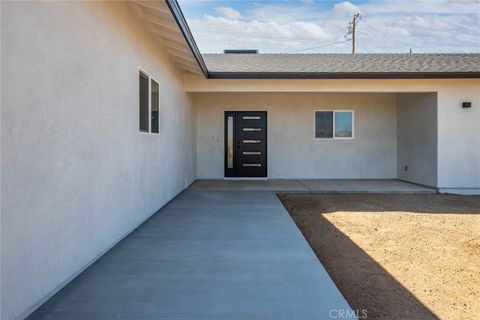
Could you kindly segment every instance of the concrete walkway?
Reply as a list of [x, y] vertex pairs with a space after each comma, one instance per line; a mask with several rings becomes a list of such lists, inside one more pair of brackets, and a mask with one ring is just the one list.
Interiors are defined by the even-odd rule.
[[29, 319], [154, 319], [208, 320], [222, 319], [323, 320], [339, 314], [339, 310], [351, 310], [273, 191], [242, 191], [204, 190], [197, 185], [183, 192], [138, 229], [111, 250], [35, 312]]

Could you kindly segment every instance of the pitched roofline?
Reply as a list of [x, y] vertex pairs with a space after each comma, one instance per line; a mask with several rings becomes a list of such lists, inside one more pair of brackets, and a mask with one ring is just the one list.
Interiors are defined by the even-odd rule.
[[177, 1], [178, 0], [165, 0], [165, 1], [182, 33], [190, 49], [202, 72], [206, 78], [209, 78], [209, 73], [207, 67], [192, 35], [184, 16], [182, 11]]
[[177, 0], [164, 0], [168, 6], [189, 47], [205, 78], [216, 79], [450, 79], [473, 78], [480, 78], [480, 72], [350, 72], [346, 73], [338, 72], [210, 72], [207, 67], [194, 39], [189, 27]]
[[335, 72], [208, 72], [208, 78], [213, 79], [445, 79], [476, 78], [480, 78], [480, 72], [353, 72], [349, 73]]

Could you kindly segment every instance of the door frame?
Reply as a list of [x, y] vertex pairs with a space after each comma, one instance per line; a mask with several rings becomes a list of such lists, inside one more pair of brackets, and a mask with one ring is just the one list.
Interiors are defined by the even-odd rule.
[[[245, 111], [241, 110], [237, 111], [230, 110], [228, 111], [224, 111], [224, 175], [224, 179], [252, 180], [264, 180], [268, 179], [268, 112], [263, 110], [249, 110]], [[237, 129], [237, 114], [243, 112], [264, 112], [266, 116], [265, 117], [265, 177], [255, 177], [235, 176], [235, 169], [237, 165], [237, 160], [235, 154], [237, 147], [236, 131]], [[233, 115], [233, 148], [234, 152], [233, 161], [233, 168], [228, 168], [228, 134], [227, 130], [228, 124], [228, 117]]]

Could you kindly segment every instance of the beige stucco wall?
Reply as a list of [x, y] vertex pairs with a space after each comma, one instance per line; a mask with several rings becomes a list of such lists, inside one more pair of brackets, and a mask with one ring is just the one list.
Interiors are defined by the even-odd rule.
[[[194, 93], [194, 103], [197, 110], [197, 166], [199, 178], [224, 178], [224, 111], [230, 110], [243, 111], [267, 111], [268, 119], [268, 178], [396, 178], [396, 111], [394, 94], [345, 94], [311, 93]], [[315, 140], [313, 136], [314, 110], [328, 110], [343, 109], [354, 110], [355, 139], [351, 140]]]
[[[234, 80], [218, 80], [206, 79], [193, 75], [184, 75], [185, 91], [192, 93], [219, 92], [296, 92], [300, 93], [313, 92], [336, 92], [340, 93], [357, 92], [371, 93], [380, 92], [391, 93], [412, 92], [437, 93], [438, 109], [437, 119], [438, 131], [438, 164], [437, 185], [441, 191], [467, 193], [480, 193], [480, 79], [411, 79], [397, 80], [393, 79], [371, 80], [360, 79], [356, 80], [318, 80], [314, 79], [306, 80], [256, 80], [252, 79]], [[461, 104], [465, 101], [472, 101], [472, 109], [462, 109]]]
[[398, 178], [404, 180], [430, 186], [437, 186], [438, 163], [437, 158], [438, 154], [437, 145], [437, 93], [399, 93], [397, 96], [397, 170]]
[[[190, 99], [183, 91], [182, 76], [160, 46], [135, 16], [128, 4], [123, 2], [2, 2], [1, 7], [1, 140], [1, 219], [1, 319], [8, 320], [25, 315], [90, 262], [141, 223], [195, 179], [195, 133], [194, 111]], [[138, 132], [138, 67], [142, 67], [160, 82], [160, 135], [142, 134]]]

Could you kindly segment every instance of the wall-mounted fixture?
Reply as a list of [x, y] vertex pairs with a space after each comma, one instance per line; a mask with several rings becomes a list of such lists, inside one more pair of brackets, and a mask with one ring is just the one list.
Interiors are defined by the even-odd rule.
[[462, 108], [471, 108], [471, 102], [463, 102], [462, 104]]

